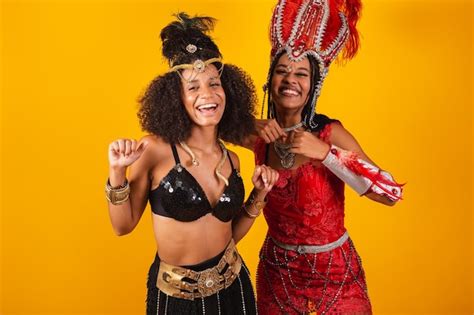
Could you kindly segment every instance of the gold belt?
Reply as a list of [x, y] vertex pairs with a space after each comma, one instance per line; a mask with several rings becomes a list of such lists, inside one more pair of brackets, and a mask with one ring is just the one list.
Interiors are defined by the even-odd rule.
[[210, 296], [225, 288], [229, 287], [239, 274], [242, 264], [241, 258], [237, 251], [234, 241], [231, 240], [223, 255], [216, 266], [198, 272], [185, 268], [168, 264], [162, 261], [160, 263], [156, 286], [160, 290], [169, 296], [190, 300], [198, 298]]

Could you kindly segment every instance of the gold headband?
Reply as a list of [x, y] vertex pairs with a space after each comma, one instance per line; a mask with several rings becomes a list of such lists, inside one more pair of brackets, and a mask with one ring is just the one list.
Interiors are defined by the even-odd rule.
[[[209, 59], [204, 61], [199, 59], [195, 60], [194, 63], [190, 64], [181, 64], [174, 66], [170, 69], [170, 72], [176, 71], [181, 78], [186, 81], [192, 81], [197, 75], [198, 74], [204, 72], [206, 67], [210, 64], [213, 63], [218, 62], [222, 64], [222, 65], [218, 70], [219, 76], [221, 75], [223, 68], [223, 64], [221, 59], [219, 58], [211, 58]], [[195, 71], [197, 73], [193, 76], [192, 74], [189, 79], [185, 79], [182, 75], [179, 70], [185, 70], [188, 69]]]

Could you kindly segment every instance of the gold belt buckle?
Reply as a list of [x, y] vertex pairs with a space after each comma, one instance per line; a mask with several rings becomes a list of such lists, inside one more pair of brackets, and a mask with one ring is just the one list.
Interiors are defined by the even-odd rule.
[[222, 276], [220, 276], [216, 268], [211, 268], [200, 272], [199, 278], [197, 282], [197, 290], [203, 297], [212, 295], [223, 288], [222, 280]]

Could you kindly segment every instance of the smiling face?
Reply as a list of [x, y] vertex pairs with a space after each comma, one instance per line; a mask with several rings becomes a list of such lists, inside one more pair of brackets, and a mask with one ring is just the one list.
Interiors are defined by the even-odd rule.
[[[195, 75], [192, 69], [187, 69], [182, 72], [181, 79], [181, 87], [182, 85], [181, 97], [187, 113], [191, 120], [198, 126], [216, 126], [220, 121], [223, 115], [225, 107], [225, 93], [220, 80], [220, 75], [216, 67], [212, 63], [206, 67], [204, 71]], [[191, 82], [184, 79], [185, 78], [192, 78]]]
[[307, 102], [311, 84], [311, 67], [308, 58], [305, 58], [298, 62], [289, 61], [287, 54], [283, 54], [279, 59], [272, 73], [271, 88], [271, 98], [278, 110], [302, 111]]

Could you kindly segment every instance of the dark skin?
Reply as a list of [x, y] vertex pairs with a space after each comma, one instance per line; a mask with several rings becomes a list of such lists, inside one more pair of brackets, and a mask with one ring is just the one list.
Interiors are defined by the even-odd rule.
[[[181, 98], [187, 113], [192, 122], [190, 136], [186, 139], [186, 143], [194, 153], [199, 162], [198, 166], [192, 164], [190, 155], [181, 146], [177, 145], [178, 154], [182, 164], [200, 185], [211, 205], [215, 205], [225, 188], [225, 183], [213, 173], [224, 154], [217, 141], [217, 128], [225, 109], [225, 95], [217, 70], [213, 65], [209, 65], [204, 72], [200, 73], [190, 82], [182, 79], [181, 86]], [[127, 168], [129, 168], [128, 178], [131, 190], [129, 200], [120, 205], [108, 204], [110, 217], [113, 228], [118, 235], [128, 234], [137, 226], [147, 204], [149, 190], [158, 187], [161, 180], [175, 165], [170, 145], [159, 136], [149, 135], [138, 141], [127, 139], [116, 140], [109, 145], [110, 185], [119, 186], [125, 181]], [[163, 261], [175, 265], [189, 265], [196, 264], [214, 257], [224, 249], [232, 238], [237, 242], [248, 232], [255, 219], [242, 214], [228, 222], [223, 222], [209, 213], [192, 222], [182, 222], [163, 216], [152, 214], [153, 229], [158, 249], [158, 254]], [[256, 201], [262, 201], [278, 179], [278, 173], [265, 165], [256, 167], [252, 178]], [[232, 169], [228, 161], [222, 167], [221, 173], [226, 179], [231, 175]], [[231, 152], [230, 157], [235, 167], [239, 170], [239, 161], [237, 155]], [[191, 75], [184, 70], [183, 78], [189, 78]]]
[[[294, 169], [311, 160], [314, 165], [320, 165], [327, 155], [330, 149], [330, 145], [320, 139], [317, 132], [308, 132], [302, 128], [286, 133], [283, 128], [294, 126], [302, 120], [301, 114], [308, 98], [311, 81], [310, 77], [311, 69], [309, 61], [306, 57], [299, 62], [293, 62], [289, 60], [287, 55], [283, 54], [277, 62], [269, 88], [271, 100], [274, 102], [278, 119], [262, 120], [256, 120], [256, 135], [248, 137], [244, 143], [245, 148], [253, 150], [257, 138], [262, 137], [267, 144], [276, 141], [291, 143], [291, 152], [296, 153]], [[367, 155], [352, 134], [339, 123], [332, 123], [329, 141], [333, 144], [345, 150], [355, 152], [363, 160], [376, 165]], [[370, 199], [388, 206], [392, 206], [397, 202], [373, 192], [369, 192], [363, 195]], [[280, 160], [272, 146], [269, 147], [268, 166], [278, 170], [282, 168]]]

